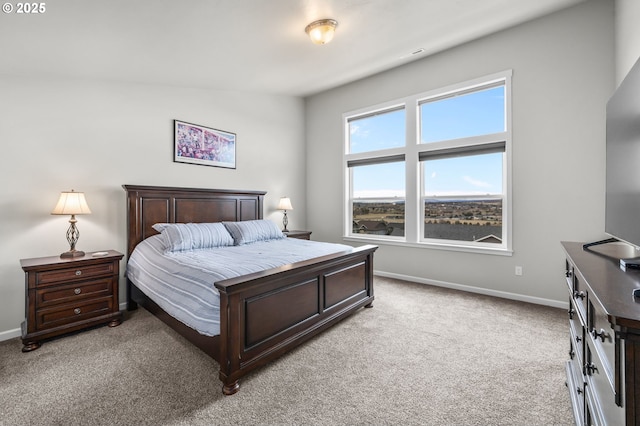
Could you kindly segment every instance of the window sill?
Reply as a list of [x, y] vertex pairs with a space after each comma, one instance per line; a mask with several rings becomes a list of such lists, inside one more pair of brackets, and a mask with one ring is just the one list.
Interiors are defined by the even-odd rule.
[[440, 250], [462, 252], [502, 256], [512, 256], [514, 251], [510, 249], [460, 245], [446, 244], [440, 244], [421, 242], [409, 242], [398, 239], [384, 239], [362, 236], [343, 236], [343, 241], [365, 243], [373, 243], [379, 245], [398, 246], [414, 248]]

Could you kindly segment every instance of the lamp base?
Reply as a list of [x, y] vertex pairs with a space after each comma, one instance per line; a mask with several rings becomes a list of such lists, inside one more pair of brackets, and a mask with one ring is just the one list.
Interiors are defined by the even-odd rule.
[[76, 249], [62, 253], [60, 256], [60, 258], [73, 258], [85, 256], [85, 252], [84, 251], [74, 250]]

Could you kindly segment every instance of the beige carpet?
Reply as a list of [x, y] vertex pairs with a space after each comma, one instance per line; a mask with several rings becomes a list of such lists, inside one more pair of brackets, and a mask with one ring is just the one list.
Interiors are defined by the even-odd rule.
[[19, 338], [0, 343], [0, 425], [213, 425], [250, 424], [501, 425], [573, 425], [563, 366], [568, 348], [568, 324], [564, 310], [499, 299], [376, 277], [374, 308], [362, 310], [300, 348], [243, 379], [239, 394], [222, 397], [217, 364], [143, 309], [126, 315], [126, 321], [117, 328], [103, 327], [46, 342], [40, 349], [23, 355]]

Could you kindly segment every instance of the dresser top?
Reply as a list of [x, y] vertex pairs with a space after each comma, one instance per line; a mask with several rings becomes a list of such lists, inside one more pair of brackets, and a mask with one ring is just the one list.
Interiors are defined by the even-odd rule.
[[576, 268], [576, 272], [581, 275], [591, 291], [589, 297], [595, 298], [609, 316], [609, 321], [613, 324], [625, 327], [640, 329], [640, 298], [634, 298], [633, 293], [634, 289], [640, 288], [640, 270], [628, 269], [624, 272], [619, 265], [619, 259], [638, 255], [629, 245], [622, 243], [611, 243], [591, 247], [587, 250], [583, 249], [583, 243], [573, 242], [561, 242], [567, 255]]
[[72, 258], [62, 258], [59, 256], [52, 256], [35, 258], [23, 259], [20, 260], [20, 264], [25, 271], [40, 266], [65, 266], [65, 265], [80, 261], [88, 262], [93, 261], [99, 261], [102, 259], [109, 259], [113, 261], [116, 258], [121, 259], [124, 255], [118, 251], [112, 250], [106, 250], [99, 252], [87, 252], [84, 256]]

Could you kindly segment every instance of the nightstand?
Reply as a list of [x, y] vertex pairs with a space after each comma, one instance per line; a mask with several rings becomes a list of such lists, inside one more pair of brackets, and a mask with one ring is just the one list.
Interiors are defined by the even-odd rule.
[[295, 230], [291, 230], [283, 233], [288, 236], [286, 237], [293, 238], [309, 240], [310, 240], [311, 231]]
[[122, 317], [118, 302], [119, 264], [124, 254], [112, 250], [104, 252], [88, 253], [82, 257], [64, 259], [57, 256], [27, 259], [22, 259], [20, 263], [25, 273], [25, 289], [26, 295], [25, 320], [22, 324], [22, 333], [23, 353], [38, 349], [42, 340], [94, 326], [107, 323], [112, 327], [120, 324]]

